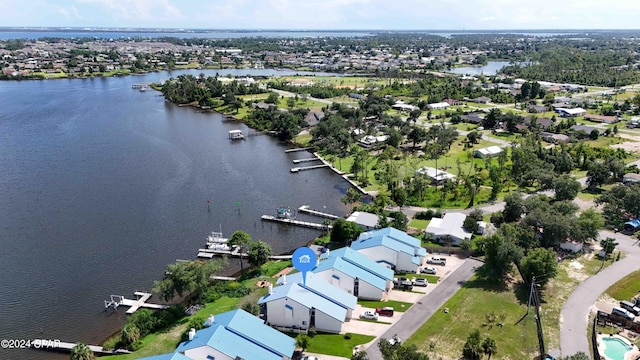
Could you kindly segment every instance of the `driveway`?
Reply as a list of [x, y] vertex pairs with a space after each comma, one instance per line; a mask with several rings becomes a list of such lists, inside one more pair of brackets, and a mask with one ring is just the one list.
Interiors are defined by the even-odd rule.
[[[424, 296], [417, 302], [396, 322], [381, 336], [384, 338], [391, 338], [395, 335], [404, 340], [410, 337], [425, 322], [456, 292], [460, 289], [462, 283], [468, 280], [473, 274], [476, 268], [483, 264], [479, 261], [471, 259], [467, 259], [460, 267], [441, 281], [433, 291]], [[369, 360], [382, 360], [382, 356], [377, 345], [380, 339], [377, 339], [367, 345], [366, 352]]]
[[623, 251], [626, 255], [624, 259], [614, 263], [597, 274], [580, 283], [570, 296], [562, 308], [561, 317], [560, 345], [563, 356], [570, 356], [578, 352], [589, 354], [589, 342], [587, 333], [589, 312], [599, 296], [611, 285], [632, 272], [638, 269], [640, 262], [640, 247], [635, 239], [625, 235], [608, 231], [600, 231], [600, 238], [613, 237], [619, 244], [616, 249]]

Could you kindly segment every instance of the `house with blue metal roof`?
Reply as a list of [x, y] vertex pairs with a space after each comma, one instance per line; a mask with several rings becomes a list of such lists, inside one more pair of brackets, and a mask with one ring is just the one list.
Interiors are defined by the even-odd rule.
[[296, 340], [264, 324], [263, 320], [241, 309], [238, 309], [210, 317], [205, 324], [205, 328], [196, 332], [193, 328], [189, 334], [189, 340], [181, 343], [174, 353], [144, 358], [144, 360], [195, 360], [206, 359], [225, 360], [248, 359], [283, 360], [290, 360], [295, 350]]
[[351, 248], [363, 254], [375, 262], [392, 267], [396, 270], [411, 272], [417, 272], [426, 257], [426, 250], [421, 245], [420, 240], [394, 228], [390, 227], [360, 234], [359, 239], [351, 243]]
[[370, 259], [366, 256], [348, 247], [344, 247], [333, 251], [329, 251], [321, 256], [321, 261], [312, 272], [323, 278], [332, 284], [361, 299], [379, 300], [382, 299], [384, 293], [393, 287], [393, 271], [387, 267], [376, 262]]
[[306, 276], [306, 284], [303, 284], [302, 273], [296, 273], [289, 276], [283, 275], [278, 281], [281, 285], [274, 288], [270, 287], [268, 294], [259, 299], [258, 304], [266, 306], [266, 323], [272, 326], [286, 330], [296, 329], [307, 330], [312, 327], [319, 331], [334, 333], [340, 333], [343, 323], [352, 317], [358, 299], [342, 289], [332, 285], [320, 276], [309, 272]]

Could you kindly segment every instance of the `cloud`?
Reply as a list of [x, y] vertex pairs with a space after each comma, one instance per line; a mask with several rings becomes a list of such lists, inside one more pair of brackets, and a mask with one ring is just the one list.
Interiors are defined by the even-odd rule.
[[156, 21], [160, 27], [165, 22], [176, 22], [178, 19], [184, 21], [186, 18], [179, 9], [167, 0], [76, 0], [77, 3], [94, 7], [96, 12], [103, 14], [119, 23], [123, 23], [123, 26], [134, 26], [140, 22], [150, 25], [150, 21]]

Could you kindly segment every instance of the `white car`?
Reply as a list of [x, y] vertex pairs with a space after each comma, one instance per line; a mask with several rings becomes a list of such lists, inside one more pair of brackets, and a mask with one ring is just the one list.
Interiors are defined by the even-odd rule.
[[360, 318], [365, 319], [374, 320], [378, 320], [378, 314], [372, 311], [366, 311], [360, 314]]
[[313, 356], [306, 356], [301, 359], [302, 360], [321, 360], [317, 357]]
[[434, 256], [430, 258], [427, 261], [428, 264], [442, 265], [446, 265], [446, 259], [438, 256]]
[[436, 274], [437, 270], [435, 267], [423, 267], [420, 272], [426, 274]]
[[392, 338], [388, 339], [387, 339], [390, 345], [392, 345], [392, 346], [401, 344], [401, 339], [394, 335]]
[[413, 285], [416, 286], [421, 286], [425, 287], [429, 284], [428, 283], [427, 279], [422, 278], [418, 278], [414, 280], [413, 281]]

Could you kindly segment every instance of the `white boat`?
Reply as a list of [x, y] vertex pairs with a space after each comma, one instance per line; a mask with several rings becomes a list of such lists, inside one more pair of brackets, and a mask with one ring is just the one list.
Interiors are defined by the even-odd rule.
[[294, 217], [292, 211], [288, 208], [282, 207], [277, 209], [277, 218], [282, 219], [293, 219]]
[[234, 140], [242, 140], [244, 139], [244, 135], [242, 131], [240, 130], [229, 130], [228, 133], [229, 139]]
[[215, 250], [231, 251], [231, 249], [228, 244], [222, 243], [209, 243], [207, 246], [208, 249]]
[[228, 242], [228, 238], [223, 237], [223, 234], [220, 232], [213, 232], [208, 236], [207, 237], [207, 244], [214, 243], [226, 243]]

